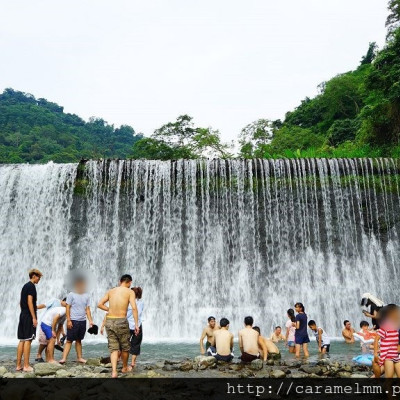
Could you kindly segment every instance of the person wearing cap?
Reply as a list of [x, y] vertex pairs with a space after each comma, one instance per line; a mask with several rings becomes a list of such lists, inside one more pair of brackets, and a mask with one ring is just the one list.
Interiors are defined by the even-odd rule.
[[369, 313], [367, 310], [363, 310], [363, 313], [365, 317], [371, 318], [372, 322], [373, 328], [377, 330], [381, 327], [379, 327], [378, 318], [378, 313], [379, 311], [384, 305], [383, 301], [379, 299], [375, 296], [369, 293], [365, 293], [362, 295], [361, 306], [370, 307]]
[[[32, 340], [34, 340], [36, 335], [37, 321], [37, 310], [39, 309], [46, 308], [44, 304], [37, 305], [37, 293], [35, 285], [37, 285], [43, 275], [38, 269], [31, 269], [29, 272], [29, 281], [22, 287], [20, 298], [20, 309], [21, 309], [18, 327], [18, 334], [19, 343], [17, 349], [17, 356], [16, 371], [32, 372], [33, 368], [29, 364], [29, 360]], [[24, 358], [24, 363], [22, 367], [22, 358]]]
[[[208, 325], [203, 329], [202, 334], [200, 340], [200, 352], [201, 354], [205, 354], [205, 350], [206, 350], [207, 352], [210, 347], [214, 348], [215, 346], [215, 341], [214, 332], [219, 329], [220, 329], [220, 326], [216, 324], [216, 320], [215, 317], [211, 316], [209, 317], [208, 318]], [[204, 350], [204, 338], [207, 337], [206, 346]]]

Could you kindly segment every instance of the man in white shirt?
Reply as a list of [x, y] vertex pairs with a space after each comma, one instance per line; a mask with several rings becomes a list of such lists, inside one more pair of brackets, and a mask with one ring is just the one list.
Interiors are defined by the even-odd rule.
[[46, 352], [46, 361], [50, 363], [57, 363], [54, 359], [54, 350], [55, 342], [57, 335], [57, 330], [62, 329], [62, 326], [65, 321], [66, 317], [66, 308], [61, 306], [52, 308], [47, 311], [43, 318], [40, 326], [48, 342]]

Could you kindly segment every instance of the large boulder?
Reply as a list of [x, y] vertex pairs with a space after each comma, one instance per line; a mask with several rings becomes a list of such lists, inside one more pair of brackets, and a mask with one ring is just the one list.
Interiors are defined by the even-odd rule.
[[34, 372], [36, 376], [48, 376], [55, 375], [57, 371], [64, 368], [61, 364], [49, 363], [39, 363], [34, 365]]
[[6, 370], [8, 369], [3, 366], [1, 366], [0, 369], [0, 377], [1, 377], [9, 371]]

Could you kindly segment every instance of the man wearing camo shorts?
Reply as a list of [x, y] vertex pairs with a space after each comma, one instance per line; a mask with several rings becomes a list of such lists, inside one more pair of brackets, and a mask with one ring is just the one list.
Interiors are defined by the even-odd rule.
[[[111, 355], [112, 373], [113, 378], [118, 378], [117, 368], [118, 354], [121, 350], [121, 357], [123, 365], [121, 372], [124, 373], [131, 371], [132, 367], [128, 367], [128, 362], [130, 346], [130, 334], [129, 325], [126, 316], [129, 303], [132, 308], [132, 312], [135, 323], [135, 334], [139, 334], [138, 314], [135, 293], [130, 288], [132, 281], [132, 277], [126, 274], [121, 277], [120, 282], [120, 286], [109, 290], [99, 303], [97, 307], [107, 312], [106, 323], [105, 325], [108, 338], [108, 347]], [[108, 307], [104, 304], [109, 303]]]

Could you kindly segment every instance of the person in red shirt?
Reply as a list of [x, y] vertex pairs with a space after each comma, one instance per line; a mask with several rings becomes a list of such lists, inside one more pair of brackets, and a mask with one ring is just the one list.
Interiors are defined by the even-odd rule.
[[[394, 304], [389, 304], [381, 309], [379, 313], [379, 320], [380, 328], [377, 332], [374, 343], [374, 369], [375, 377], [379, 377], [382, 372], [384, 372], [386, 378], [393, 378], [395, 372], [398, 377], [400, 377], [400, 360], [398, 351], [399, 339], [400, 315], [400, 310], [398, 306]], [[379, 358], [378, 355], [378, 344], [379, 346]]]

